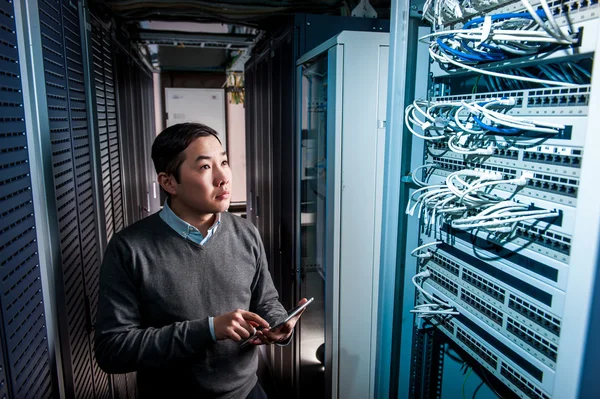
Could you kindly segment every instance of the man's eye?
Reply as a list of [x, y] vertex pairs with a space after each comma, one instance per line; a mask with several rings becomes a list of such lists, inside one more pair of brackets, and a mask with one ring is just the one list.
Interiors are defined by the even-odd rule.
[[227, 166], [229, 165], [229, 162], [226, 160], [222, 162], [222, 165]]
[[210, 169], [210, 166], [208, 165], [203, 165], [199, 168], [202, 169]]

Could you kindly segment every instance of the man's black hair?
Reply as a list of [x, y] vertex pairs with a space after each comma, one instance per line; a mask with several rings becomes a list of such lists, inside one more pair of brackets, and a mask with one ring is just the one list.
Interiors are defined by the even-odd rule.
[[206, 125], [198, 123], [181, 123], [169, 127], [162, 131], [156, 138], [152, 146], [151, 155], [157, 174], [163, 172], [173, 175], [179, 184], [180, 168], [185, 159], [183, 152], [193, 141], [201, 137], [208, 137], [213, 136], [221, 143], [216, 131]]

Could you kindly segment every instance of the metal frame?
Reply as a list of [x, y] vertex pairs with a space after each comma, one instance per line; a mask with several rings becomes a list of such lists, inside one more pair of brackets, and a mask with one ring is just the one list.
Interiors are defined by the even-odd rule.
[[[325, 315], [331, 315], [325, 318], [325, 363], [326, 397], [337, 398], [339, 394], [340, 336], [339, 314], [340, 310], [340, 269], [341, 247], [341, 183], [342, 153], [342, 86], [344, 70], [344, 45], [337, 45], [328, 49], [328, 91], [327, 126], [327, 170], [334, 171], [333, 182], [328, 182], [327, 186], [326, 209], [326, 237], [331, 237], [331, 242], [326, 241], [326, 249], [325, 268], [333, 272], [331, 278], [326, 271], [325, 305]], [[327, 299], [327, 293], [331, 295]], [[332, 384], [327, 384], [328, 380]]]
[[398, 211], [401, 197], [401, 182], [402, 150], [405, 140], [402, 114], [405, 106], [403, 96], [397, 94], [404, 92], [403, 87], [407, 74], [409, 31], [409, 23], [408, 2], [392, 1], [389, 66], [389, 82], [386, 123], [388, 132], [385, 144], [384, 187], [382, 213], [382, 221], [378, 311], [379, 317], [377, 326], [378, 336], [375, 391], [376, 398], [387, 398], [396, 396], [397, 387], [395, 359], [398, 355], [398, 346], [395, 342], [394, 331], [398, 322], [398, 309], [396, 305], [396, 286], [398, 277], [397, 264], [402, 254], [398, 254], [399, 226], [404, 216]]
[[52, 372], [53, 382], [58, 389], [59, 397], [64, 397], [67, 390], [63, 367], [61, 341], [67, 339], [59, 336], [58, 306], [56, 298], [65, 298], [58, 293], [63, 290], [61, 265], [60, 242], [55, 230], [57, 225], [56, 202], [54, 193], [51, 142], [44, 75], [44, 62], [42, 52], [41, 35], [37, 0], [17, 0], [13, 2], [15, 9], [15, 21], [22, 78], [22, 88], [31, 175], [32, 192], [37, 234], [37, 240], [46, 319], [48, 347], [50, 361], [56, 366]]
[[[594, 289], [594, 283], [600, 270], [596, 269], [600, 256], [600, 203], [598, 199], [598, 183], [596, 174], [600, 167], [600, 157], [592, 153], [600, 148], [600, 137], [597, 133], [597, 128], [600, 124], [600, 113], [590, 111], [587, 118], [587, 129], [584, 148], [588, 150], [582, 161], [581, 176], [571, 251], [571, 266], [563, 315], [563, 324], [559, 348], [555, 382], [553, 396], [557, 398], [571, 398], [580, 397], [582, 377], [588, 373], [597, 373], [597, 370], [584, 370], [584, 358], [586, 354], [587, 334], [590, 323]], [[595, 60], [592, 73], [593, 78], [589, 107], [589, 111], [600, 109], [600, 40], [600, 32], [596, 41]], [[596, 19], [596, 24], [600, 23], [600, 19]]]
[[176, 46], [183, 45], [186, 47], [195, 47], [211, 49], [245, 50], [254, 44], [256, 36], [247, 34], [230, 34], [208, 33], [202, 32], [194, 33], [177, 31], [142, 29], [133, 32], [132, 38], [134, 42], [148, 44], [156, 44], [166, 46]]

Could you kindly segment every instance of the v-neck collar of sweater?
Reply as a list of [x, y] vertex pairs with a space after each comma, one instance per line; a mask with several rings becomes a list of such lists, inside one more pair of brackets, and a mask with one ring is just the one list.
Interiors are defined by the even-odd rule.
[[[164, 224], [167, 228], [166, 230], [171, 234], [191, 245], [202, 250], [209, 249], [212, 245], [218, 238], [219, 233], [224, 229], [220, 228], [214, 231], [210, 240], [206, 241], [204, 244], [200, 244], [188, 238], [185, 238], [177, 232], [166, 222], [161, 218], [159, 214], [156, 214], [156, 216], [160, 221], [160, 223]], [[220, 223], [222, 225], [225, 218], [222, 217], [223, 214], [221, 214]]]

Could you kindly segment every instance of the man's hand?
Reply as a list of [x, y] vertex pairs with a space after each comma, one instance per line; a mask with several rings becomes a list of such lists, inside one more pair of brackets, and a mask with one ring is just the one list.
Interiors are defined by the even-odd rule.
[[213, 321], [216, 339], [221, 340], [230, 339], [237, 342], [248, 337], [253, 334], [255, 330], [254, 328], [259, 326], [265, 328], [269, 327], [269, 324], [257, 314], [239, 309], [220, 316], [214, 317]]
[[[256, 345], [263, 344], [272, 344], [276, 342], [283, 342], [287, 340], [291, 335], [295, 326], [305, 309], [303, 309], [300, 313], [295, 316], [276, 330], [272, 331], [268, 328], [264, 328], [257, 332], [257, 337], [250, 342]], [[299, 306], [307, 302], [307, 298], [302, 298], [298, 303]]]

